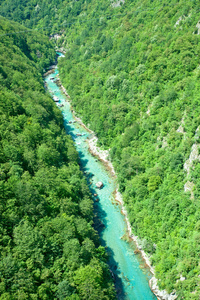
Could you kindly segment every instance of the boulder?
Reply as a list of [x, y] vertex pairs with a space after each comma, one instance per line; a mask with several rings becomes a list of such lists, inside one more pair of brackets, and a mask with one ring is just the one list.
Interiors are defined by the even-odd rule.
[[97, 188], [101, 189], [103, 187], [103, 183], [101, 182], [97, 182], [96, 185]]

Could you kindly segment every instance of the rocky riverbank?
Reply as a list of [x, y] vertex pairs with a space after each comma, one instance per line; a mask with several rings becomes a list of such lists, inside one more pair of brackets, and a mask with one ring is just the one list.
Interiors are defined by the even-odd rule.
[[[150, 257], [142, 250], [138, 240], [138, 237], [133, 234], [131, 229], [131, 225], [128, 219], [128, 215], [126, 210], [124, 206], [123, 199], [121, 194], [117, 188], [114, 195], [115, 196], [115, 200], [120, 203], [121, 207], [121, 211], [125, 218], [127, 226], [129, 238], [133, 240], [142, 257], [149, 269], [153, 276], [149, 281], [149, 285], [151, 289], [156, 296], [159, 300], [173, 300], [177, 299], [175, 292], [169, 294], [164, 290], [159, 290], [158, 283], [158, 281], [155, 276], [155, 272], [150, 262]], [[100, 149], [97, 145], [98, 138], [95, 136], [88, 140], [89, 149], [92, 154], [100, 159], [104, 164], [110, 171], [113, 176], [117, 176], [116, 175], [114, 168], [112, 164], [108, 159], [109, 151]]]
[[[116, 176], [116, 174], [113, 166], [111, 162], [108, 158], [109, 154], [109, 151], [100, 149], [97, 145], [98, 138], [95, 136], [94, 132], [85, 126], [85, 125], [80, 118], [76, 117], [73, 111], [74, 119], [82, 126], [91, 134], [91, 138], [88, 139], [89, 150], [91, 154], [95, 156], [103, 163], [113, 176]], [[149, 257], [141, 248], [138, 241], [138, 237], [133, 235], [132, 232], [130, 222], [129, 223], [127, 212], [124, 206], [122, 196], [117, 188], [115, 192], [115, 200], [120, 203], [121, 207], [122, 214], [126, 217], [125, 218], [127, 225], [129, 237], [134, 241], [144, 260], [146, 264], [149, 268], [153, 276], [154, 274], [155, 276], [153, 267], [151, 265]], [[157, 280], [154, 275], [149, 282], [149, 284], [151, 289], [158, 299], [163, 300], [174, 300], [177, 298], [175, 294], [170, 294], [170, 295], [165, 291], [160, 291], [157, 284]], [[61, 83], [59, 77], [57, 77], [57, 83], [67, 98], [68, 102], [70, 97], [69, 96], [66, 90]]]

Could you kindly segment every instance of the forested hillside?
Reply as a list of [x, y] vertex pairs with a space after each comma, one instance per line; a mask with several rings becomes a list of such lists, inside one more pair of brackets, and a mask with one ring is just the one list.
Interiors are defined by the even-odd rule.
[[[16, 23], [8, 21], [1, 17], [0, 24], [0, 158], [0, 299], [4, 300], [19, 299], [41, 299], [45, 300], [54, 299], [115, 299], [115, 294], [110, 273], [106, 264], [106, 256], [104, 248], [100, 246], [97, 234], [93, 227], [93, 205], [88, 187], [78, 164], [78, 157], [71, 139], [65, 132], [61, 113], [52, 100], [45, 92], [41, 71], [55, 60], [55, 52], [47, 37], [34, 32], [27, 32], [25, 28]], [[8, 34], [11, 32], [18, 32], [18, 34]]]
[[[66, 49], [66, 56], [60, 60], [59, 66], [61, 79], [70, 95], [75, 109], [83, 119], [98, 135], [100, 144], [107, 148], [111, 148], [110, 155], [117, 171], [120, 186], [134, 233], [140, 237], [142, 248], [151, 254], [161, 289], [166, 288], [169, 292], [176, 290], [179, 299], [200, 299], [200, 267], [199, 262], [200, 240], [200, 206], [199, 202], [200, 192], [199, 176], [200, 122], [200, 61], [199, 57], [200, 45], [200, 22], [199, 1], [193, 0], [188, 1], [178, 0], [165, 1], [140, 0], [111, 1], [106, 0], [53, 1], [12, 1], [1, 1], [0, 12], [6, 17], [17, 19], [28, 26], [45, 27], [47, 32], [52, 34], [57, 33], [62, 36], [57, 40], [57, 45]], [[22, 17], [18, 12], [23, 12]]]
[[[61, 79], [71, 96], [75, 109], [98, 135], [101, 144], [111, 149], [110, 154], [117, 171], [120, 186], [134, 233], [141, 239], [141, 247], [152, 255], [152, 260], [160, 288], [171, 292], [175, 289], [179, 299], [200, 299], [200, 269], [199, 262], [200, 240], [200, 213], [199, 156], [200, 95], [199, 22], [200, 18], [198, 1], [126, 1], [121, 7], [112, 8], [107, 0], [100, 3], [91, 2], [87, 10], [81, 14], [88, 18], [88, 23], [78, 23], [64, 33], [62, 38], [65, 42], [66, 56], [59, 64]], [[91, 20], [99, 15], [99, 19]]]
[[42, 28], [46, 34], [55, 33], [59, 33], [62, 28], [70, 27], [73, 23], [77, 21], [77, 17], [81, 12], [86, 3], [92, 2], [89, 0], [85, 1], [57, 0], [30, 0], [32, 1], [24, 0], [0, 0], [0, 14], [8, 19], [13, 20], [19, 22], [25, 26], [31, 28]]

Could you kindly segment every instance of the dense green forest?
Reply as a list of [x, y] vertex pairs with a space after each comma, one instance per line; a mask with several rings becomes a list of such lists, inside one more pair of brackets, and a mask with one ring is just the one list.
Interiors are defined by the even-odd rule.
[[[26, 28], [16, 23], [8, 21], [0, 17], [0, 116], [0, 261], [0, 300], [29, 299], [41, 299], [45, 300], [54, 299], [115, 299], [115, 293], [110, 273], [106, 264], [107, 258], [104, 248], [100, 245], [97, 233], [93, 227], [93, 203], [89, 189], [78, 164], [78, 156], [71, 139], [65, 132], [61, 113], [50, 97], [45, 91], [41, 72], [55, 60], [55, 51], [48, 37], [42, 36], [36, 32], [27, 32]], [[8, 34], [15, 31], [21, 34]]]
[[[121, 7], [112, 8], [107, 0], [87, 7], [88, 24], [79, 22], [63, 34], [62, 39], [65, 43], [66, 55], [59, 64], [61, 79], [72, 98], [75, 110], [80, 114], [86, 124], [97, 133], [100, 142], [104, 147], [111, 148], [110, 155], [116, 169], [120, 186], [134, 233], [140, 237], [142, 249], [150, 253], [160, 288], [165, 288], [169, 292], [176, 290], [179, 299], [200, 299], [200, 267], [199, 263], [200, 239], [200, 218], [199, 151], [200, 99], [199, 38], [197, 24], [200, 19], [199, 8], [196, 1], [132, 1], [126, 1]], [[195, 146], [197, 153], [188, 165], [187, 172], [184, 166]], [[101, 16], [97, 21], [91, 18], [97, 16]], [[106, 18], [106, 13], [112, 17]], [[187, 191], [186, 186], [192, 191]]]
[[199, 162], [200, 88], [200, 54], [200, 20], [199, 1], [193, 0], [186, 1], [130, 0], [121, 1], [95, 0], [63, 1], [21, 1], [1, 0], [0, 13], [11, 19], [16, 20], [29, 27], [41, 28], [49, 34], [59, 33], [60, 38], [55, 41], [56, 45], [65, 48], [66, 56], [60, 60], [59, 65], [62, 82], [70, 94], [74, 108], [86, 124], [97, 133], [101, 145], [110, 149], [110, 155], [118, 175], [118, 179], [134, 234], [140, 236], [142, 248], [150, 254], [160, 288], [170, 292], [176, 290], [179, 299], [200, 299], [200, 267], [199, 263], [200, 241], [200, 205]]

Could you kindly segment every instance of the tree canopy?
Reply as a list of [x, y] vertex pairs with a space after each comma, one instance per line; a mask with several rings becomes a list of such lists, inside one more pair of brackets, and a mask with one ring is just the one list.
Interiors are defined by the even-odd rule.
[[[106, 264], [107, 256], [100, 245], [97, 233], [93, 227], [93, 204], [90, 192], [85, 179], [79, 167], [78, 160], [78, 155], [74, 147], [72, 139], [66, 134], [61, 113], [45, 90], [41, 72], [55, 60], [55, 51], [48, 38], [32, 31], [27, 33], [25, 28], [16, 23], [8, 21], [0, 17], [0, 49], [1, 53], [0, 62], [0, 181], [0, 299], [62, 299], [115, 299], [115, 293], [110, 273]], [[6, 34], [13, 31], [22, 32], [19, 34]], [[90, 287], [86, 284], [91, 278]]]
[[[170, 292], [175, 290], [180, 299], [199, 299], [200, 294], [199, 281], [199, 198], [200, 194], [199, 175], [199, 93], [200, 88], [199, 79], [199, 35], [200, 31], [199, 14], [199, 4], [197, 0], [182, 1], [175, 0], [165, 1], [151, 0], [99, 1], [95, 0], [63, 1], [19, 1], [4, 0], [0, 5], [1, 14], [10, 19], [17, 20], [30, 28], [42, 28], [48, 34], [60, 34], [54, 40], [54, 44], [65, 49], [67, 55], [59, 61], [60, 75], [63, 84], [69, 93], [75, 110], [87, 125], [97, 133], [101, 145], [108, 149], [118, 175], [120, 187], [134, 233], [140, 237], [144, 250], [150, 253], [160, 287]], [[15, 159], [22, 157], [20, 150], [15, 151], [16, 144], [11, 147], [5, 144], [5, 157], [11, 156]], [[44, 145], [40, 145], [38, 156], [48, 152]], [[35, 168], [34, 155], [28, 152], [29, 162]], [[9, 110], [14, 112], [21, 111], [22, 107], [17, 104]], [[17, 72], [13, 78], [13, 85], [17, 86], [19, 76]], [[30, 141], [34, 143], [38, 136], [36, 128]], [[5, 83], [8, 75], [5, 68], [2, 73]], [[23, 121], [21, 119], [13, 129], [20, 128]], [[81, 280], [77, 280], [81, 292], [83, 284]], [[11, 169], [20, 174], [20, 167]], [[48, 159], [43, 159], [42, 164], [48, 164]], [[59, 155], [56, 151], [53, 155]], [[85, 270], [81, 269], [81, 275]]]

